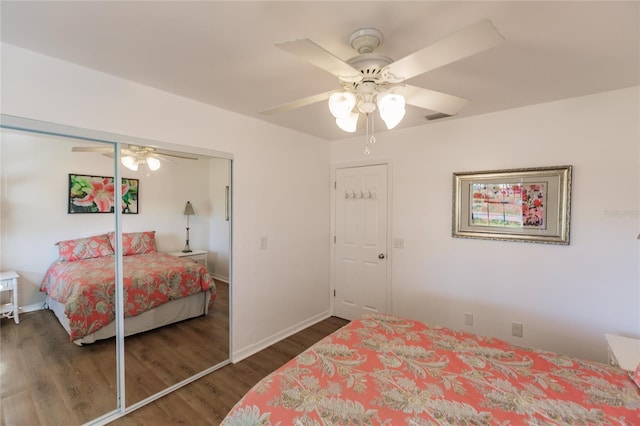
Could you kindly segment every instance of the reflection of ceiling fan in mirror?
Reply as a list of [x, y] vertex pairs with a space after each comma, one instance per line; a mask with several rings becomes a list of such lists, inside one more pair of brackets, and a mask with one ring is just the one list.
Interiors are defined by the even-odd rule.
[[307, 38], [275, 44], [280, 48], [338, 77], [342, 89], [329, 91], [293, 101], [260, 112], [266, 114], [278, 113], [329, 99], [329, 109], [341, 129], [348, 132], [356, 132], [360, 112], [366, 116], [378, 109], [381, 117], [389, 129], [395, 127], [404, 117], [406, 104], [433, 111], [444, 118], [458, 113], [468, 101], [463, 98], [402, 83], [406, 80], [491, 48], [505, 40], [487, 19], [457, 32], [435, 43], [396, 61], [372, 52], [382, 43], [382, 32], [373, 28], [365, 28], [355, 31], [350, 38], [350, 44], [359, 54], [345, 62]]
[[[158, 170], [161, 165], [161, 160], [176, 164], [167, 157], [170, 157], [193, 160], [197, 160], [197, 158], [158, 151], [155, 148], [130, 145], [121, 149], [121, 161], [124, 166], [133, 171], [137, 171], [140, 165], [146, 166], [152, 171]], [[108, 157], [113, 158], [113, 148], [109, 147], [72, 147], [72, 152], [92, 152], [101, 153]]]

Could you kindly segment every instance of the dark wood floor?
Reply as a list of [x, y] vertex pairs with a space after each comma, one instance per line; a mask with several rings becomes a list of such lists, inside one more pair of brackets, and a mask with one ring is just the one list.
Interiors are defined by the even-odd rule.
[[[9, 319], [0, 320], [0, 424], [9, 426], [60, 425], [79, 425], [116, 409], [116, 360], [115, 339], [109, 339], [80, 347], [74, 345], [51, 311], [41, 310], [20, 315], [20, 325]], [[125, 338], [125, 372], [127, 405], [131, 405], [228, 358], [229, 301], [227, 284], [217, 282], [218, 294], [212, 314]], [[174, 392], [115, 421], [112, 425], [163, 425], [167, 424], [216, 425], [245, 393], [259, 380], [322, 338], [346, 324], [345, 319], [329, 318], [266, 349], [234, 365], [228, 365]]]
[[262, 378], [282, 365], [327, 335], [347, 324], [347, 320], [331, 317], [271, 346], [264, 350], [235, 364], [228, 365], [182, 388], [111, 423], [111, 425], [125, 426], [140, 425], [217, 425], [241, 397]]
[[[79, 347], [69, 341], [69, 337], [50, 310], [41, 310], [20, 315], [20, 325], [4, 317], [0, 323], [0, 417], [2, 425], [72, 425], [84, 423], [117, 408], [116, 349], [114, 337]], [[125, 373], [127, 406], [139, 401], [229, 358], [229, 292], [227, 283], [216, 282], [218, 290], [213, 310], [207, 315], [125, 338]]]

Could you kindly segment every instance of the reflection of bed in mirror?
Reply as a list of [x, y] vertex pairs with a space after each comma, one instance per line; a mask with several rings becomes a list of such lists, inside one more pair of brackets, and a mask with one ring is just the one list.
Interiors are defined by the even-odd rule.
[[[150, 231], [122, 234], [124, 299], [124, 327], [126, 336], [150, 330], [184, 320], [208, 314], [216, 297], [216, 286], [205, 266], [191, 261], [155, 251], [155, 234]], [[79, 345], [116, 336], [114, 304], [116, 275], [114, 252], [115, 240], [113, 233], [58, 242], [59, 257], [48, 269], [41, 283], [41, 290], [47, 294], [46, 302], [70, 336], [70, 340]]]

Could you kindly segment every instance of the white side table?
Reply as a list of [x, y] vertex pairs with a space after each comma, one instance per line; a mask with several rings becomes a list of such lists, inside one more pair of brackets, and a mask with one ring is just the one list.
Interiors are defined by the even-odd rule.
[[611, 365], [618, 366], [623, 369], [629, 371], [634, 371], [640, 362], [640, 339], [631, 338], [609, 334], [605, 334], [609, 348], [609, 361]]
[[207, 268], [207, 256], [208, 252], [203, 250], [194, 250], [191, 252], [187, 252], [177, 251], [168, 253], [170, 255], [190, 260], [196, 263], [202, 264]]
[[4, 304], [0, 306], [0, 317], [13, 318], [16, 324], [19, 324], [18, 288], [18, 279], [19, 275], [14, 271], [5, 271], [0, 273], [0, 293], [8, 292], [12, 292], [12, 302]]

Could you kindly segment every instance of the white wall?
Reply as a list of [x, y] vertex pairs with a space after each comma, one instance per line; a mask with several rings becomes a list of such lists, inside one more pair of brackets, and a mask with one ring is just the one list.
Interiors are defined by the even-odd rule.
[[[245, 356], [286, 332], [290, 332], [328, 314], [329, 264], [327, 244], [329, 237], [329, 188], [328, 145], [321, 140], [104, 74], [3, 43], [1, 54], [2, 83], [1, 112], [9, 115], [232, 153], [234, 157], [233, 247], [232, 296], [232, 342], [236, 357]], [[268, 249], [259, 250], [261, 236], [268, 237]]]
[[[378, 135], [369, 160], [383, 159], [391, 161], [393, 173], [392, 237], [405, 239], [405, 249], [392, 249], [392, 304], [394, 313], [442, 325], [506, 339], [516, 343], [604, 361], [606, 357], [605, 332], [640, 337], [640, 298], [638, 264], [639, 175], [640, 171], [639, 89], [633, 88], [445, 122]], [[452, 174], [457, 172], [573, 164], [571, 243], [567, 246], [451, 238]], [[331, 163], [363, 161], [364, 136], [331, 143]], [[512, 320], [524, 323], [524, 338], [510, 336]], [[474, 313], [474, 326], [464, 326], [464, 312]]]

